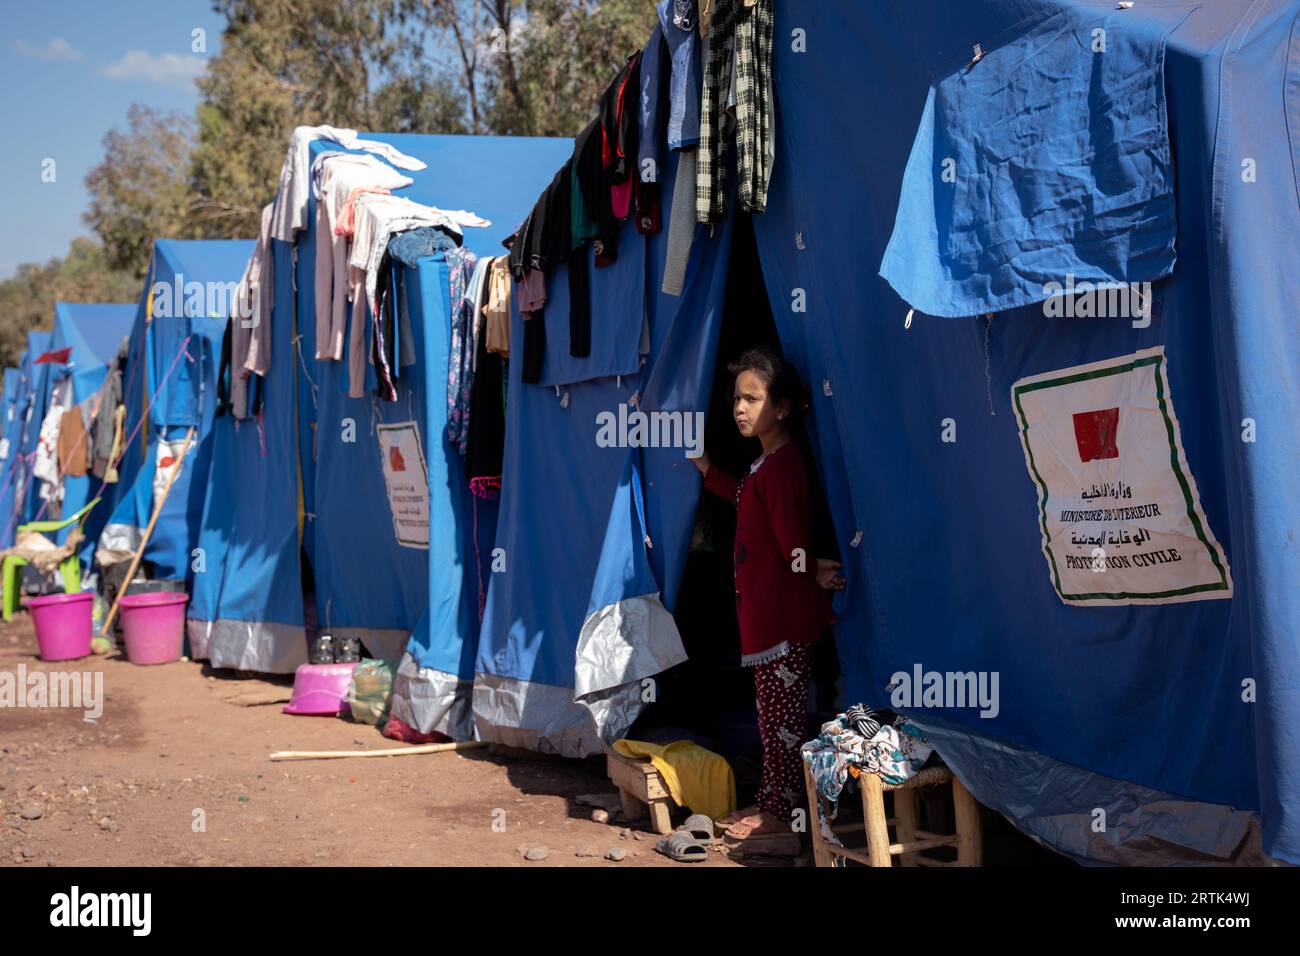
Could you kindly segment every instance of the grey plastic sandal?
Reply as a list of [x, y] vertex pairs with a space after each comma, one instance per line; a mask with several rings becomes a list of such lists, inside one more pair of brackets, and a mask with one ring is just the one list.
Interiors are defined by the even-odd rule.
[[708, 856], [708, 851], [707, 847], [695, 839], [689, 831], [679, 830], [657, 842], [655, 850], [677, 862], [700, 862], [706, 860]]
[[687, 832], [700, 844], [707, 846], [715, 843], [715, 825], [712, 819], [703, 813], [696, 813], [687, 818], [682, 825], [677, 828], [677, 832]]

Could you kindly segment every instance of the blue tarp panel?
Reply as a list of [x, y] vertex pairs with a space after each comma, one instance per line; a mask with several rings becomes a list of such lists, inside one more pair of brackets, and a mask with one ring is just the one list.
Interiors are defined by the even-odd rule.
[[[226, 415], [214, 420], [211, 463], [198, 542], [206, 564], [203, 574], [195, 575], [189, 611], [189, 637], [193, 655], [218, 666], [278, 673], [290, 672], [306, 660], [299, 550], [297, 447], [295, 427], [295, 367], [292, 282], [276, 281], [271, 340], [271, 368], [264, 385], [264, 415], [239, 422]], [[290, 276], [292, 249], [288, 243], [273, 240], [275, 276]]]
[[160, 441], [166, 440], [177, 453], [189, 429], [194, 427], [193, 444], [166, 500], [144, 554], [156, 578], [188, 579], [194, 574], [191, 550], [196, 546], [212, 451], [209, 439], [216, 402], [215, 387], [225, 315], [253, 244], [242, 240], [158, 240], [131, 334], [124, 386], [127, 437], [134, 435], [124, 455], [112, 501], [112, 512], [99, 546], [118, 552], [135, 550], [154, 508], [154, 482]]
[[[707, 408], [716, 354], [731, 229], [728, 222], [710, 239], [708, 228], [697, 227], [684, 297], [667, 296], [659, 292], [667, 243], [667, 230], [647, 239], [625, 224], [619, 242], [619, 263], [627, 262], [643, 295], [629, 305], [622, 290], [592, 283], [592, 328], [616, 327], [643, 312], [650, 326], [650, 357], [637, 374], [619, 377], [597, 368], [600, 377], [555, 388], [522, 384], [518, 363], [511, 363], [503, 490], [496, 545], [509, 563], [491, 578], [473, 689], [475, 729], [481, 738], [573, 756], [592, 755], [627, 728], [643, 705], [641, 680], [685, 659], [671, 613], [684, 567], [698, 495], [699, 476], [682, 446], [653, 448], [599, 447], [598, 415], [627, 409], [693, 415]], [[562, 267], [550, 277], [545, 313], [548, 352], [559, 347], [569, 317], [549, 304], [568, 283]], [[663, 184], [663, 207], [670, 208], [677, 166], [674, 153]], [[512, 341], [522, 341], [522, 318], [512, 315]]]
[[[1118, 12], [1111, 3], [990, 1], [871, 8], [838, 0], [808, 7], [777, 6], [776, 37], [803, 30], [807, 53], [776, 42], [777, 158], [769, 209], [756, 226], [764, 273], [784, 346], [813, 385], [815, 438], [849, 582], [836, 632], [847, 702], [890, 703], [885, 687], [898, 671], [974, 671], [1000, 674], [1000, 710], [992, 719], [969, 707], [915, 712], [956, 743], [944, 753], [978, 798], [1057, 846], [1068, 815], [1080, 857], [1122, 860], [1129, 837], [1149, 838], [1176, 807], [1177, 842], [1213, 857], [1231, 858], [1245, 831], [1220, 823], [1225, 808], [1261, 812], [1265, 852], [1300, 863], [1300, 653], [1300, 556], [1292, 539], [1300, 442], [1292, 421], [1300, 375], [1294, 330], [1300, 250], [1295, 159], [1300, 117], [1300, 53], [1295, 6], [1278, 2], [1146, 3]], [[1160, 347], [1188, 470], [1236, 584], [1231, 599], [1159, 604], [1077, 605], [1058, 597], [1047, 570], [1036, 483], [1027, 468], [1011, 386], [1027, 377]], [[1155, 286], [1153, 319], [1050, 318], [1042, 305], [1000, 312], [1001, 306], [1043, 299], [1043, 283], [1077, 278], [1157, 279], [1172, 262], [1162, 184], [1173, 177], [1178, 266]], [[1029, 260], [1005, 253], [1002, 233], [1035, 238], [1047, 240]], [[1020, 115], [1040, 98], [1039, 83], [1072, 109]], [[1090, 244], [1127, 218], [1133, 243]], [[1059, 125], [1076, 115], [1095, 140], [1084, 148]], [[1118, 65], [1090, 48], [1093, 26], [1104, 29]], [[1088, 814], [1098, 805], [1111, 811], [1108, 832], [1089, 833]], [[1148, 220], [1119, 193], [1146, 186]], [[941, 179], [946, 151], [956, 157], [957, 190]], [[1167, 96], [1167, 129], [1149, 104], [1162, 87]], [[927, 309], [959, 316], [995, 311], [991, 318], [929, 319]], [[796, 288], [806, 291], [806, 312], [785, 309]], [[970, 117], [939, 108], [951, 99], [977, 110]], [[1071, 26], [1026, 46], [1048, 23]], [[1041, 789], [1049, 766], [1054, 796], [1049, 805]], [[977, 43], [986, 55], [963, 74]], [[1169, 136], [1174, 170], [1159, 136]]]
[[[50, 345], [51, 352], [70, 347], [69, 361], [64, 365], [53, 365], [47, 380], [47, 396], [58, 382], [70, 375], [72, 379], [71, 403], [78, 405], [88, 400], [100, 389], [107, 372], [107, 366], [118, 354], [121, 340], [129, 335], [136, 313], [136, 306], [129, 304], [77, 304], [56, 302], [54, 327]], [[83, 477], [65, 476], [61, 515], [66, 517], [80, 509], [103, 484], [102, 479], [89, 474]], [[109, 503], [102, 501], [88, 517], [84, 529], [85, 539], [79, 554], [85, 568], [89, 568], [95, 544], [109, 514]], [[56, 533], [57, 543], [64, 544], [70, 532], [71, 528]]]
[[902, 184], [896, 226], [880, 270], [906, 302], [928, 315], [957, 316], [999, 311], [1044, 299], [1043, 286], [1068, 273], [1083, 281], [1133, 282], [1161, 279], [1173, 269], [1175, 236], [1174, 173], [1168, 140], [1163, 68], [1165, 35], [1186, 17], [1190, 3], [1148, 7], [1139, 18], [1115, 7], [1103, 15], [1090, 6], [1044, 8], [980, 43], [985, 56], [972, 65], [973, 52], [963, 49], [946, 62], [928, 62], [934, 77]]

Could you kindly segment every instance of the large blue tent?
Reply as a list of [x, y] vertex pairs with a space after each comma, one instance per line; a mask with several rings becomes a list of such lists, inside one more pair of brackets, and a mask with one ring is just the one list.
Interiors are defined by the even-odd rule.
[[[103, 384], [110, 363], [117, 357], [123, 339], [129, 335], [137, 308], [130, 304], [83, 304], [60, 302], [55, 304], [55, 319], [49, 346], [50, 351], [56, 353], [68, 352], [66, 361], [52, 364], [46, 376], [44, 401], [47, 407], [54, 389], [65, 379], [70, 379], [70, 394], [67, 400], [73, 405], [80, 405], [93, 397]], [[61, 514], [67, 516], [79, 510], [102, 485], [102, 480], [91, 474], [83, 476], [64, 476]], [[102, 502], [87, 517], [80, 554], [84, 569], [88, 568], [99, 532], [106, 522], [109, 507]], [[67, 527], [56, 534], [57, 543], [63, 544], [73, 529]]]
[[145, 287], [135, 313], [123, 383], [127, 443], [111, 498], [111, 514], [98, 543], [104, 557], [121, 557], [137, 551], [159, 495], [155, 480], [159, 464], [177, 458], [192, 428], [191, 444], [143, 554], [153, 578], [189, 581], [203, 562], [194, 554], [212, 453], [211, 429], [216, 405], [216, 376], [226, 315], [253, 243], [241, 240], [157, 240], [155, 244]]
[[[972, 707], [916, 694], [907, 706], [976, 797], [1059, 850], [1093, 861], [1249, 860], [1253, 821], [1260, 820], [1264, 853], [1300, 860], [1300, 715], [1296, 552], [1287, 530], [1294, 505], [1296, 338], [1283, 324], [1297, 303], [1300, 66], [1294, 5], [1243, 0], [1214, 6], [985, 0], [867, 11], [847, 2], [776, 9], [777, 158], [767, 213], [754, 219], [759, 258], [783, 349], [813, 388], [812, 438], [848, 580], [836, 633], [844, 703], [896, 704], [901, 674], [998, 677], [996, 706]], [[710, 385], [719, 279], [730, 239], [727, 227], [698, 230], [682, 323], [657, 290], [659, 240], [645, 241], [644, 305], [655, 344], [640, 372], [627, 351], [571, 369], [559, 347], [539, 389], [513, 380], [497, 547], [510, 563], [491, 575], [476, 664], [423, 652], [429, 668], [472, 684], [474, 734], [574, 756], [598, 752], [639, 710], [638, 681], [681, 659], [659, 609], [673, 610], [698, 481], [679, 451], [596, 448], [593, 417], [622, 403], [659, 411], [702, 409]], [[1132, 555], [1156, 585], [1128, 586], [1132, 573], [1065, 584], [1060, 520], [1111, 520], [1110, 557], [1083, 553], [1084, 573], [1128, 568], [1129, 509], [1060, 509], [1062, 484], [1045, 469], [1123, 460], [1115, 494], [1131, 494], [1132, 474], [1175, 497], [1155, 531], [1180, 547]], [[1099, 285], [1133, 289], [1135, 312], [1107, 320], [1080, 306]], [[639, 321], [610, 289], [592, 292], [596, 336]], [[1118, 449], [1085, 451], [1085, 432], [1124, 407]], [[551, 275], [547, 340], [563, 343], [563, 289], [563, 269]], [[1057, 444], [1051, 402], [1078, 404], [1069, 447]], [[1101, 492], [1096, 485], [1065, 494], [1086, 502]]]
[[[396, 402], [348, 397], [345, 364], [315, 360], [315, 235], [309, 228], [292, 244], [272, 239], [276, 283], [271, 335], [271, 368], [262, 381], [262, 417], [243, 421], [220, 417], [215, 427], [214, 460], [200, 543], [208, 563], [206, 574], [196, 577], [187, 629], [194, 654], [218, 666], [284, 674], [307, 660], [306, 631], [310, 618], [334, 634], [360, 637], [372, 655], [398, 660], [411, 633], [430, 635], [429, 616], [450, 605], [460, 627], [448, 632], [439, 620], [433, 640], [458, 642], [477, 634], [477, 609], [471, 618], [461, 593], [474, 582], [473, 505], [458, 457], [445, 443], [449, 276], [440, 256], [403, 269], [417, 364], [401, 371]], [[501, 243], [527, 214], [536, 195], [572, 147], [567, 141], [534, 138], [365, 134], [427, 164], [398, 195], [446, 209], [470, 209], [493, 225], [465, 230], [464, 245], [480, 256], [504, 253]], [[429, 549], [400, 544], [395, 534], [376, 433], [380, 426], [414, 423], [430, 480]], [[494, 502], [477, 502], [480, 538], [490, 545], [495, 516]], [[314, 578], [314, 604], [304, 608], [303, 557]], [[339, 148], [326, 140], [311, 144], [312, 155]], [[315, 221], [314, 198], [307, 219]]]
[[[1190, 859], [1233, 859], [1248, 838], [1248, 819], [1258, 811], [1266, 854], [1300, 863], [1300, 653], [1300, 560], [1287, 532], [1300, 484], [1294, 469], [1300, 438], [1291, 423], [1300, 366], [1288, 318], [1298, 301], [1300, 151], [1300, 23], [1294, 3], [1239, 1], [1209, 5], [986, 1], [861, 10], [845, 1], [777, 11], [778, 41], [774, 69], [780, 121], [772, 205], [756, 226], [765, 277], [784, 345], [814, 384], [818, 446], [850, 582], [837, 634], [847, 698], [882, 703], [895, 673], [925, 670], [1000, 673], [1002, 706], [994, 719], [968, 708], [915, 712], [971, 792], [1034, 835], [1078, 857], [1118, 862], [1180, 846]], [[1165, 595], [1076, 600], [1049, 575], [1046, 512], [1051, 510], [1022, 401], [1052, 373], [1101, 363], [1107, 375], [1135, 357], [1154, 372], [1167, 432], [1165, 473], [1181, 481], [1193, 549], [1215, 560], [1208, 576]], [[1145, 318], [1057, 318], [1040, 303], [1069, 282], [1154, 282], [1154, 305]], [[795, 288], [806, 291], [806, 312], [786, 309]], [[942, 440], [949, 419], [958, 440]]]

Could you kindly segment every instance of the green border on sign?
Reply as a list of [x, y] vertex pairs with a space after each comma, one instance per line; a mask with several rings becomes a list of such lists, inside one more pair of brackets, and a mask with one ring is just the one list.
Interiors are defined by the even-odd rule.
[[[1041, 489], [1040, 518], [1045, 551], [1051, 565], [1055, 587], [1062, 600], [1077, 600], [1174, 597], [1203, 592], [1229, 590], [1226, 573], [1217, 550], [1208, 540], [1192, 498], [1189, 483], [1180, 466], [1174, 426], [1166, 405], [1163, 355], [1153, 355], [1121, 365], [1042, 380], [1014, 387], [1015, 406], [1021, 422], [1021, 438], [1033, 476]], [[1022, 394], [1047, 387], [1065, 385], [1127, 372], [1146, 365], [1154, 365], [1157, 397], [1169, 441], [1171, 466], [1177, 478], [1185, 500], [1187, 512], [1198, 538], [1205, 547], [1220, 575], [1220, 582], [1152, 593], [1128, 592], [1103, 592], [1079, 594], [1064, 594], [1056, 562], [1050, 546], [1050, 535], [1046, 520], [1048, 489], [1037, 470], [1027, 432], [1028, 425], [1020, 399]]]

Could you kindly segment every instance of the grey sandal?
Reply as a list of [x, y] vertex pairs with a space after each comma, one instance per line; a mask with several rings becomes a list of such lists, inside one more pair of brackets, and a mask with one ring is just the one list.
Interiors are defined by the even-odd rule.
[[706, 860], [708, 856], [708, 850], [706, 846], [694, 838], [691, 833], [685, 830], [678, 830], [657, 842], [655, 850], [677, 862], [700, 862]]
[[677, 832], [687, 832], [699, 843], [705, 846], [712, 845], [715, 841], [715, 825], [713, 820], [705, 814], [697, 813], [687, 818], [682, 825], [677, 828]]

